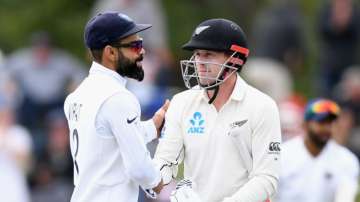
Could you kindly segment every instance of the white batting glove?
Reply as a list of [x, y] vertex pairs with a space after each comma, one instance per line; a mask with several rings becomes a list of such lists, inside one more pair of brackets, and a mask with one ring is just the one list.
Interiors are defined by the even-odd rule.
[[170, 200], [172, 202], [202, 202], [200, 198], [196, 192], [192, 189], [193, 184], [190, 180], [184, 179], [177, 183], [176, 189], [171, 193]]
[[157, 197], [157, 193], [151, 189], [143, 189], [143, 190], [145, 193], [147, 198], [156, 199]]

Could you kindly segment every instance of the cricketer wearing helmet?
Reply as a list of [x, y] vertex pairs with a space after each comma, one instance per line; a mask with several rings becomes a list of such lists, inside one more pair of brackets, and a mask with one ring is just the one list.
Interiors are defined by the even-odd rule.
[[[189, 42], [184, 45], [183, 49], [194, 52], [190, 59], [181, 61], [182, 74], [185, 84], [189, 89], [174, 96], [167, 112], [165, 126], [155, 155], [155, 159], [161, 170], [164, 183], [168, 182], [177, 175], [177, 165], [184, 161], [184, 178], [188, 179], [194, 183], [182, 191], [180, 186], [172, 197], [173, 201], [187, 201], [191, 201], [191, 196], [196, 195], [196, 201], [213, 202], [228, 201], [261, 202], [270, 199], [277, 190], [281, 138], [280, 125], [278, 111], [276, 104], [270, 97], [249, 85], [238, 75], [247, 59], [249, 52], [244, 32], [236, 23], [225, 19], [209, 19], [198, 25], [193, 33]], [[190, 195], [188, 190], [192, 190]]]

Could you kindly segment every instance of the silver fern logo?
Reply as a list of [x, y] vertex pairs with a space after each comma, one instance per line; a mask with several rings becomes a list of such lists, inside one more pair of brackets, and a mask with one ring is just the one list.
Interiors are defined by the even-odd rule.
[[239, 121], [234, 122], [230, 124], [230, 128], [232, 129], [236, 127], [240, 127], [244, 125], [248, 120], [246, 118], [245, 120]]
[[201, 27], [197, 27], [195, 31], [195, 35], [198, 35], [202, 32], [210, 27], [211, 26], [199, 26]]

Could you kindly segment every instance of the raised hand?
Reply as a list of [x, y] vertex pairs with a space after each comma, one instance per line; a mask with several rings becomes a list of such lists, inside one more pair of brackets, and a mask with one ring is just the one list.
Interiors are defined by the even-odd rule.
[[170, 104], [170, 101], [167, 99], [162, 107], [157, 110], [152, 119], [154, 123], [157, 130], [157, 136], [159, 137], [163, 126], [165, 121], [165, 114]]

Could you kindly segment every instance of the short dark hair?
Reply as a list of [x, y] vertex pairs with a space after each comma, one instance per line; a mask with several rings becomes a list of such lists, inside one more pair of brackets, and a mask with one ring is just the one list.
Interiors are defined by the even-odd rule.
[[100, 49], [90, 49], [90, 51], [94, 61], [98, 63], [101, 63], [102, 61], [102, 57], [104, 49], [104, 48]]
[[[102, 58], [103, 52], [105, 48], [104, 46], [103, 48], [95, 49], [90, 49], [90, 51], [94, 61], [98, 62], [96, 63], [100, 63], [102, 62]], [[119, 44], [121, 44], [122, 39], [120, 39], [114, 42], [106, 44], [109, 45], [113, 47], [117, 47], [114, 45]]]

